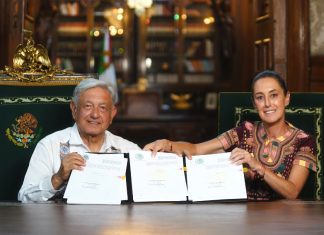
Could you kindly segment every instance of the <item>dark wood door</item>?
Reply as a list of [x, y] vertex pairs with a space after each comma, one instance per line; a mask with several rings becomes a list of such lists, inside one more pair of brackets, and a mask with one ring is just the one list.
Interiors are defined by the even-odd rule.
[[254, 71], [255, 73], [265, 69], [273, 69], [281, 73], [285, 78], [287, 73], [286, 32], [286, 23], [285, 18], [286, 14], [285, 7], [285, 1], [279, 0], [254, 0], [254, 18], [255, 26], [254, 49]]
[[255, 0], [254, 3], [254, 12], [253, 19], [255, 23], [255, 27], [254, 48], [254, 71], [255, 73], [262, 70], [267, 69], [274, 69], [274, 52], [273, 48], [274, 38], [274, 28], [273, 9], [272, 5], [269, 0]]
[[254, 45], [254, 73], [266, 69], [273, 69], [279, 72], [286, 80], [291, 91], [309, 91], [309, 26], [308, 22], [309, 14], [309, 0], [253, 0], [253, 16], [255, 24]]

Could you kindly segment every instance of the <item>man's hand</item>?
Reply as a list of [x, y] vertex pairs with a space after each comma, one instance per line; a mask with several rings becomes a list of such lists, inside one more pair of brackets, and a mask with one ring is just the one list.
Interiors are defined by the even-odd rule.
[[57, 189], [65, 182], [69, 179], [72, 170], [76, 169], [77, 170], [82, 170], [86, 163], [85, 159], [79, 154], [77, 153], [70, 153], [65, 156], [61, 162], [61, 164], [60, 168], [58, 172], [52, 176], [52, 184], [55, 189]]

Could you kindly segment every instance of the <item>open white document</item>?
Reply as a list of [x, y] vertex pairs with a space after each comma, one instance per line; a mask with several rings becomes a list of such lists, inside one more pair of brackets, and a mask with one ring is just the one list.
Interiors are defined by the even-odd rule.
[[189, 196], [189, 200], [196, 201], [235, 199], [247, 199], [243, 169], [242, 165], [234, 165], [229, 161], [230, 153], [221, 153], [219, 154], [193, 156], [192, 160], [186, 159], [187, 173], [187, 179]]
[[64, 198], [67, 198], [67, 203], [76, 204], [120, 204], [122, 199], [123, 200], [127, 199], [126, 177], [125, 176], [127, 163], [127, 159], [125, 159], [123, 154], [107, 154], [85, 153], [84, 156], [86, 160], [86, 167], [81, 171], [77, 170], [73, 170], [70, 177], [64, 196]]
[[153, 158], [150, 151], [131, 151], [129, 154], [133, 198], [134, 202], [163, 201], [186, 201], [187, 197], [187, 189], [184, 175], [183, 162], [183, 158], [179, 157], [175, 154], [171, 153], [157, 153], [156, 157]]

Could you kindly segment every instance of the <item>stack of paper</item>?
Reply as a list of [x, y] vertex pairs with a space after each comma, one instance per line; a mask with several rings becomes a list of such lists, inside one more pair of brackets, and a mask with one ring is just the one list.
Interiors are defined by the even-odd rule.
[[67, 200], [67, 203], [76, 204], [120, 204], [122, 200], [127, 200], [126, 178], [125, 176], [127, 163], [127, 159], [124, 158], [124, 154], [102, 154], [86, 153], [84, 156], [86, 160], [86, 167], [82, 170], [73, 170], [70, 177], [64, 196]]
[[222, 154], [217, 154], [194, 156], [192, 160], [186, 160], [187, 168], [187, 176], [189, 196], [189, 200], [196, 201], [216, 200], [235, 199], [247, 199], [243, 169], [242, 165], [234, 165], [229, 161], [230, 153], [220, 153]]
[[187, 189], [185, 179], [183, 164], [183, 159], [174, 154], [168, 153], [158, 153], [156, 157], [153, 158], [151, 152], [147, 151], [131, 151], [129, 155], [132, 184], [133, 198], [134, 202], [159, 201], [187, 201]]
[[[200, 201], [219, 200], [246, 199], [246, 192], [244, 175], [242, 165], [235, 165], [230, 162], [230, 153], [226, 153], [195, 156], [190, 160], [176, 155], [172, 153], [159, 153], [153, 158], [152, 153], [148, 151], [131, 151], [129, 155], [132, 190], [134, 202], [181, 201]], [[64, 196], [67, 200], [67, 203], [80, 204], [120, 204], [122, 200], [127, 200], [126, 173], [127, 160], [123, 154], [102, 154], [86, 153], [84, 156], [87, 160], [85, 169], [81, 171], [76, 170], [72, 171]]]
[[137, 151], [133, 151], [129, 153], [133, 194], [133, 198], [135, 202], [155, 201], [181, 201], [186, 200], [187, 195], [189, 200], [196, 201], [235, 199], [247, 199], [244, 175], [242, 165], [234, 165], [229, 161], [230, 153], [213, 154], [209, 155], [193, 156], [192, 160], [186, 159], [187, 177], [187, 186], [185, 179], [183, 162], [183, 158], [171, 153], [157, 153], [155, 158], [151, 158], [151, 152]]

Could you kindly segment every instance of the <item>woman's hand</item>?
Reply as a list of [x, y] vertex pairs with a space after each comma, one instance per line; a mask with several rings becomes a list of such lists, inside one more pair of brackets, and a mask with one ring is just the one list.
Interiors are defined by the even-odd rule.
[[288, 179], [280, 177], [275, 173], [263, 166], [260, 162], [256, 160], [254, 156], [243, 149], [236, 148], [232, 151], [230, 159], [233, 163], [238, 164], [247, 164], [252, 172], [248, 173], [258, 173], [273, 190], [277, 192], [285, 198], [290, 199], [296, 199], [301, 191], [306, 181], [309, 174], [309, 170], [303, 166], [297, 165], [293, 165]]
[[196, 154], [196, 149], [195, 145], [188, 142], [175, 142], [165, 139], [160, 139], [162, 140], [157, 140], [144, 146], [143, 150], [150, 151], [152, 151], [152, 156], [155, 157], [157, 152], [171, 152], [175, 153], [179, 156], [181, 157], [183, 156], [187, 156], [189, 160], [190, 158], [191, 160], [192, 156]]
[[233, 163], [237, 165], [243, 164], [247, 164], [251, 171], [256, 172], [261, 176], [263, 177], [265, 173], [265, 167], [259, 162], [254, 158], [253, 154], [250, 153], [245, 150], [239, 148], [235, 148], [231, 153], [230, 159], [232, 162]]

